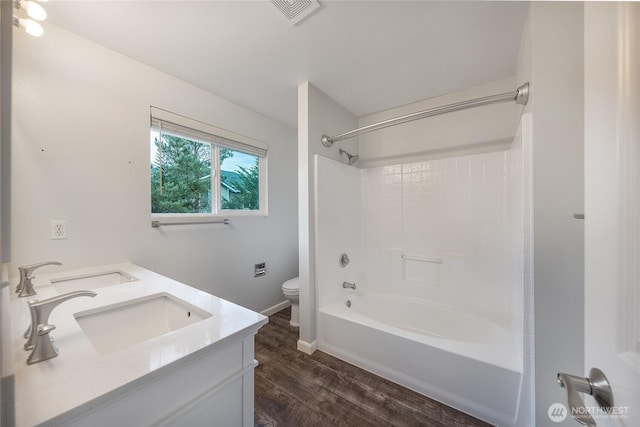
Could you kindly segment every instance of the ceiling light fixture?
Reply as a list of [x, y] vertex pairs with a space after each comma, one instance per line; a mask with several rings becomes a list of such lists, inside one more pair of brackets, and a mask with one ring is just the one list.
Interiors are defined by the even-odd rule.
[[24, 28], [27, 33], [33, 36], [38, 37], [43, 35], [44, 31], [41, 25], [37, 22], [32, 19], [26, 18], [18, 18], [14, 16], [13, 21], [14, 26]]
[[[38, 3], [32, 0], [14, 0], [14, 8], [19, 11], [25, 11], [29, 18], [25, 18], [13, 15], [13, 26], [24, 28], [27, 33], [33, 36], [38, 37], [43, 35], [44, 31], [41, 25], [37, 21], [44, 21], [47, 16], [45, 9]], [[40, 0], [43, 1], [47, 0]]]
[[47, 14], [44, 8], [39, 4], [34, 1], [28, 0], [15, 0], [14, 3], [16, 9], [21, 10], [21, 9], [25, 10], [28, 16], [33, 19], [38, 21], [42, 21], [46, 19]]

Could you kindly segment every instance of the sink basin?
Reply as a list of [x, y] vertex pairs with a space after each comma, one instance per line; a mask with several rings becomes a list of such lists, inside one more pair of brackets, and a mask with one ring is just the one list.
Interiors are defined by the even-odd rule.
[[97, 351], [102, 354], [110, 353], [151, 339], [168, 333], [213, 316], [205, 311], [167, 293], [160, 293], [140, 298], [81, 312], [75, 313], [74, 317]]
[[76, 290], [88, 290], [125, 283], [133, 282], [139, 279], [123, 271], [117, 270], [111, 270], [100, 272], [73, 276], [56, 278], [50, 280], [54, 288], [60, 293], [64, 293]]

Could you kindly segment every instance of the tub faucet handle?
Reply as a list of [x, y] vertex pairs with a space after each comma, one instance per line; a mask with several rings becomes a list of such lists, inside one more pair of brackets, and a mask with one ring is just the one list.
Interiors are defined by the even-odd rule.
[[43, 266], [49, 265], [53, 265], [62, 266], [62, 263], [54, 261], [49, 261], [23, 266], [19, 266], [20, 279], [19, 283], [16, 288], [16, 293], [19, 293], [18, 297], [23, 297], [36, 295], [36, 292], [33, 287], [32, 281], [33, 277], [32, 275], [35, 270]]

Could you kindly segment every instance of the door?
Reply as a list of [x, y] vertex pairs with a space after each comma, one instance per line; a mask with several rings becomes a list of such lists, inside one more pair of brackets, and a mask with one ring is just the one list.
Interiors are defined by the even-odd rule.
[[592, 397], [583, 395], [584, 402], [599, 427], [640, 426], [640, 172], [640, 106], [640, 3], [592, 3], [586, 2], [585, 8], [585, 269], [585, 377], [593, 366], [603, 371], [612, 387], [614, 402], [613, 411], [609, 414], [597, 412], [598, 405]]

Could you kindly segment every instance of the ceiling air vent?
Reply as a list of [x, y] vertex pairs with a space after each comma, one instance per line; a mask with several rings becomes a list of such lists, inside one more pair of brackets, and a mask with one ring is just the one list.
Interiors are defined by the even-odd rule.
[[317, 0], [270, 0], [271, 4], [280, 11], [291, 24], [295, 25], [309, 15], [314, 11], [319, 8], [320, 5]]

